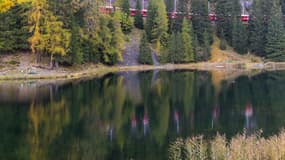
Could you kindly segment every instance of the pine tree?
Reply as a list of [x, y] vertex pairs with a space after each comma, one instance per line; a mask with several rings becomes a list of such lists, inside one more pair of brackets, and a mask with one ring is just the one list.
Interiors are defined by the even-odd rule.
[[144, 28], [143, 15], [142, 17], [141, 7], [141, 3], [140, 5], [141, 1], [139, 0], [137, 0], [136, 9], [136, 13], [134, 22], [134, 26], [139, 29], [143, 29]]
[[231, 45], [233, 36], [232, 38], [233, 21], [235, 17], [239, 17], [241, 14], [239, 0], [230, 0], [232, 1], [226, 0], [217, 0], [216, 8], [217, 20], [217, 33], [220, 38], [221, 38], [222, 30], [226, 41]]
[[[124, 48], [124, 35], [120, 27], [120, 22], [118, 17], [114, 15], [113, 17], [108, 16], [100, 17], [98, 26], [99, 26], [97, 34], [98, 34], [99, 44], [94, 49], [96, 58], [96, 62], [102, 62], [106, 64], [111, 65], [115, 64], [120, 61], [122, 61], [122, 57], [121, 52]], [[100, 57], [100, 59], [97, 58]]]
[[140, 64], [148, 64], [152, 65], [153, 63], [152, 57], [151, 54], [151, 50], [148, 43], [146, 33], [144, 32], [141, 39], [139, 50], [139, 55], [138, 60]]
[[110, 22], [110, 27], [112, 35], [112, 37], [110, 45], [110, 47], [111, 45], [114, 51], [113, 52], [110, 56], [111, 56], [111, 64], [116, 64], [118, 62], [122, 61], [123, 59], [121, 52], [125, 47], [124, 44], [124, 35], [120, 27], [120, 21], [114, 17], [113, 17]]
[[174, 60], [174, 63], [183, 63], [187, 62], [185, 60], [187, 57], [187, 55], [186, 55], [184, 46], [181, 32], [178, 32], [176, 35], [176, 51], [173, 53], [171, 53], [175, 55], [174, 58], [175, 56]]
[[172, 12], [174, 7], [173, 5], [173, 3], [174, 5], [173, 0], [165, 0], [165, 3], [167, 12]]
[[227, 48], [227, 41], [225, 39], [224, 33], [222, 29], [220, 37], [220, 43], [219, 48], [222, 50], [226, 50]]
[[156, 44], [156, 49], [159, 53], [162, 49], [162, 48], [166, 47], [167, 43], [168, 35], [167, 33], [168, 29], [168, 22], [166, 10], [163, 0], [151, 0], [148, 9], [148, 15], [146, 25], [146, 33], [149, 41]]
[[241, 54], [243, 54], [247, 53], [248, 49], [248, 44], [247, 46], [248, 40], [247, 42], [248, 37], [247, 30], [240, 20], [236, 18], [234, 20], [233, 32], [233, 36], [232, 45], [235, 50], [236, 51]]
[[126, 34], [130, 33], [131, 32], [133, 27], [133, 23], [134, 23], [131, 17], [129, 16], [127, 16], [129, 15], [123, 12], [117, 11], [115, 12], [120, 13], [120, 22], [122, 31]]
[[195, 52], [195, 60], [200, 61], [208, 60], [210, 53], [210, 45], [212, 44], [213, 40], [213, 29], [210, 21], [208, 17], [208, 1], [206, 0], [193, 0], [192, 2], [192, 6], [193, 12], [198, 14], [201, 16], [193, 16], [192, 20], [193, 26], [194, 36], [193, 34], [194, 40]]
[[175, 57], [177, 49], [176, 46], [177, 48], [176, 41], [176, 33], [172, 33], [170, 37], [169, 44], [168, 53], [167, 62], [175, 63], [174, 62], [176, 61], [176, 57]]
[[253, 4], [253, 12], [250, 18], [249, 23], [249, 44], [249, 48], [250, 52], [257, 54], [255, 55], [264, 56], [265, 54], [266, 34], [267, 32], [267, 25], [264, 20], [264, 11], [262, 7], [262, 1], [260, 0], [255, 0]]
[[169, 43], [168, 54], [168, 61], [166, 62], [175, 63], [185, 63], [187, 58], [187, 55], [186, 55], [182, 37], [181, 33], [179, 32], [175, 33], [174, 31], [170, 37]]
[[285, 0], [281, 0], [282, 12], [284, 16], [285, 14]]
[[126, 14], [127, 17], [131, 16], [130, 15], [130, 7], [131, 9], [130, 5], [129, 0], [122, 0], [121, 4], [121, 8], [123, 13]]
[[265, 47], [266, 55], [267, 53], [266, 57], [272, 60], [277, 61], [284, 61], [285, 59], [285, 32], [282, 20], [283, 20], [283, 18], [280, 5], [279, 6], [279, 1], [275, 0], [272, 7], [271, 12], [268, 23], [268, 32], [266, 36], [267, 39], [267, 43]]
[[211, 48], [210, 50], [211, 45], [210, 38], [208, 38], [212, 36], [211, 34], [210, 36], [208, 32], [204, 32], [203, 36], [204, 38], [204, 43], [202, 47], [203, 49], [203, 56], [202, 60], [206, 61], [210, 59], [209, 58], [211, 57]]
[[188, 14], [186, 13], [191, 13], [191, 9], [192, 5], [191, 2], [192, 4], [192, 0], [181, 0], [177, 1], [178, 3], [177, 11], [180, 12], [182, 12]]
[[8, 11], [2, 12], [0, 14], [0, 44], [0, 53], [3, 52], [1, 53], [13, 52], [21, 50], [29, 50], [29, 45], [28, 40], [27, 40], [29, 36], [28, 23], [28, 17], [27, 15], [29, 11], [30, 6], [31, 7], [29, 3], [23, 3], [23, 4], [12, 6]]
[[149, 3], [148, 8], [148, 16], [147, 16], [145, 29], [147, 37], [149, 42], [155, 38], [153, 37], [152, 36], [152, 32], [155, 21], [154, 20], [156, 16], [157, 18], [158, 14], [157, 12], [158, 8], [154, 1], [151, 0]]
[[187, 19], [185, 18], [183, 19], [182, 28], [182, 34], [181, 32], [182, 38], [182, 43], [184, 47], [183, 46], [184, 51], [183, 51], [185, 55], [183, 58], [184, 60], [184, 62], [193, 62], [194, 60], [194, 51], [192, 41], [193, 32], [192, 31], [192, 23], [189, 24]]
[[70, 53], [70, 54], [72, 58], [70, 63], [73, 64], [71, 63], [79, 64], [83, 63], [83, 52], [81, 44], [81, 37], [79, 31], [80, 33], [80, 27], [74, 22], [72, 26], [71, 33], [72, 37], [71, 35], [71, 41], [70, 48], [71, 46]]

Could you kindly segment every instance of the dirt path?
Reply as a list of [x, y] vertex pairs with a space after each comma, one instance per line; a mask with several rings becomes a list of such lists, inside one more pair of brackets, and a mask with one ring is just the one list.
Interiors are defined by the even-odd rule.
[[119, 65], [122, 66], [132, 66], [139, 65], [138, 61], [139, 51], [139, 47], [141, 36], [141, 31], [137, 29], [133, 29], [132, 33], [130, 33], [129, 37], [129, 41], [125, 43], [126, 48], [124, 52], [123, 53], [123, 62], [120, 62]]

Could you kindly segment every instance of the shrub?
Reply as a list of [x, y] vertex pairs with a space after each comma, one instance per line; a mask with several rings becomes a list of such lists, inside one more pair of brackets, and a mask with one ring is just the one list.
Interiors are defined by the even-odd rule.
[[[261, 132], [249, 136], [245, 134], [239, 134], [234, 137], [228, 141], [225, 137], [218, 134], [216, 137], [211, 140], [207, 141], [201, 136], [186, 139], [184, 141], [180, 139], [170, 145], [169, 154], [170, 159], [174, 159], [178, 160], [182, 159], [201, 160], [207, 159], [218, 160], [237, 160], [235, 159], [244, 160], [250, 160], [265, 159], [270, 160], [281, 159], [285, 159], [285, 129], [278, 134], [267, 138], [261, 137]], [[184, 150], [185, 155], [180, 153]]]

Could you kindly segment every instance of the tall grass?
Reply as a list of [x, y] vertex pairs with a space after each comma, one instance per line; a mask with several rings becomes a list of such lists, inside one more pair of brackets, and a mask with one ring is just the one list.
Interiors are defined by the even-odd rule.
[[261, 137], [261, 132], [250, 136], [246, 136], [246, 134], [239, 134], [234, 137], [230, 140], [228, 140], [223, 136], [219, 134], [212, 139], [211, 140], [207, 140], [200, 136], [186, 139], [186, 140], [179, 139], [175, 142], [170, 145], [169, 150], [169, 159], [172, 160], [285, 160], [285, 129], [278, 134], [267, 138]]

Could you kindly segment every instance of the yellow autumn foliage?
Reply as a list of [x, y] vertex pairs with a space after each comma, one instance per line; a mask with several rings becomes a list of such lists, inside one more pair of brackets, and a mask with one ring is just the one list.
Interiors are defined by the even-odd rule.
[[24, 3], [27, 2], [31, 2], [31, 0], [0, 0], [0, 12], [4, 12], [8, 10], [14, 6], [18, 4]]

